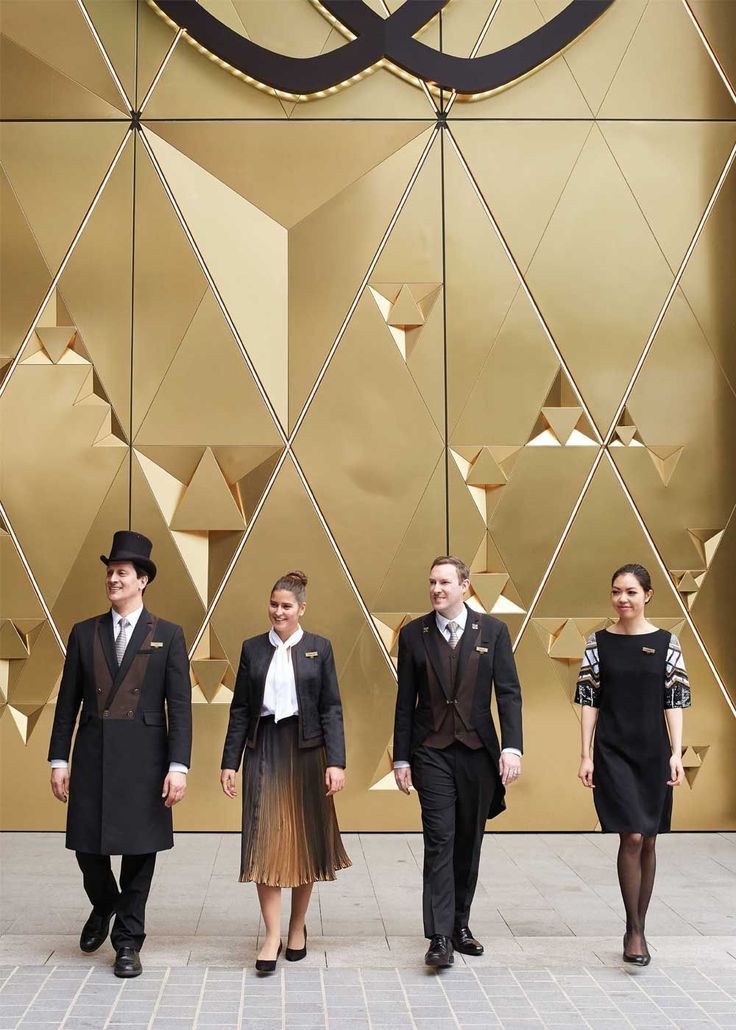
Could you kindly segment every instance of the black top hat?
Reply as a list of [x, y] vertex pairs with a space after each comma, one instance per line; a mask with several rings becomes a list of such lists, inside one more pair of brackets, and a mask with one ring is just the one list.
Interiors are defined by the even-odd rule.
[[106, 565], [115, 562], [130, 562], [142, 570], [148, 575], [149, 583], [153, 581], [156, 575], [156, 566], [150, 558], [152, 543], [148, 538], [136, 532], [130, 531], [118, 531], [114, 533], [112, 546], [109, 558], [101, 554], [100, 559]]

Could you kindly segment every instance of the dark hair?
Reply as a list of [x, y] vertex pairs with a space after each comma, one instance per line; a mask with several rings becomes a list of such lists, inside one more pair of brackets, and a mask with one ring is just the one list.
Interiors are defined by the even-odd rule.
[[431, 562], [430, 571], [435, 567], [441, 565], [450, 565], [454, 566], [457, 572], [459, 583], [470, 579], [470, 571], [466, 563], [461, 559], [455, 556], [438, 556]]
[[648, 571], [643, 565], [636, 563], [629, 563], [622, 566], [614, 572], [611, 581], [612, 586], [617, 578], [622, 575], [629, 574], [634, 576], [637, 580], [639, 584], [645, 592], [652, 591], [651, 577]]
[[307, 575], [302, 570], [292, 570], [279, 578], [272, 588], [271, 594], [278, 590], [285, 590], [291, 592], [299, 603], [304, 604], [306, 597], [306, 588], [308, 581]]
[[[137, 577], [139, 579], [144, 576], [150, 581], [150, 573], [137, 564], [132, 563]], [[142, 595], [147, 588], [149, 582], [147, 582], [142, 591]]]

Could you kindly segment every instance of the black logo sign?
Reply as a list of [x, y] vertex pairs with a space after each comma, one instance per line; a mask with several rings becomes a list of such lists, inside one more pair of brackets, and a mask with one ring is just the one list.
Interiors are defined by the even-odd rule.
[[254, 82], [293, 97], [312, 96], [330, 91], [358, 77], [383, 60], [432, 85], [467, 96], [487, 94], [502, 88], [532, 72], [560, 53], [584, 32], [610, 7], [614, 0], [572, 0], [556, 17], [523, 39], [495, 53], [473, 58], [463, 58], [439, 52], [412, 37], [445, 7], [449, 0], [408, 0], [385, 19], [360, 0], [321, 0], [321, 6], [356, 38], [335, 50], [309, 58], [295, 58], [267, 50], [225, 25], [194, 0], [155, 0], [155, 5], [200, 46]]

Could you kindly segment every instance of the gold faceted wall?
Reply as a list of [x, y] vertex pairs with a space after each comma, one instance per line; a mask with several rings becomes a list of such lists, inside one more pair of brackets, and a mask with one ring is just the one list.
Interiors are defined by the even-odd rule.
[[[321, 100], [290, 102], [247, 84], [210, 60], [149, 5], [128, 0], [10, 0], [2, 3], [2, 570], [0, 662], [3, 829], [60, 829], [65, 810], [51, 798], [46, 753], [66, 638], [74, 622], [105, 609], [102, 565], [113, 531], [130, 526], [152, 537], [160, 575], [146, 595], [151, 610], [182, 624], [191, 650], [195, 740], [188, 798], [175, 812], [178, 830], [237, 830], [241, 811], [218, 788], [219, 762], [241, 640], [265, 629], [268, 592], [277, 575], [296, 565], [311, 576], [306, 626], [333, 639], [345, 709], [349, 769], [338, 812], [345, 830], [416, 829], [419, 806], [393, 789], [390, 767], [397, 634], [404, 621], [426, 610], [427, 561], [448, 549], [473, 563], [473, 606], [505, 620], [511, 632], [524, 693], [526, 770], [495, 830], [590, 830], [596, 825], [590, 794], [578, 785], [579, 717], [571, 696], [586, 634], [607, 624], [610, 571], [632, 559], [650, 566], [656, 588], [650, 617], [681, 636], [695, 700], [685, 720], [687, 783], [677, 792], [675, 826], [693, 829], [736, 827], [735, 477], [736, 389], [736, 4], [728, 0], [619, 0], [562, 55], [504, 92], [473, 102], [411, 83], [384, 66]], [[565, 7], [565, 0], [453, 0], [420, 37], [426, 44], [463, 57], [490, 54], [529, 34]], [[344, 37], [309, 0], [208, 0], [206, 6], [232, 28], [270, 49], [304, 58], [343, 45]], [[385, 17], [399, 0], [369, 4]]]

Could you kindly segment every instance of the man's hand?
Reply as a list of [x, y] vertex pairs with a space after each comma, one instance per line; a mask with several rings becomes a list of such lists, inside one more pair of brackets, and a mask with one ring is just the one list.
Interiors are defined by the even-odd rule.
[[521, 774], [521, 760], [519, 756], [510, 752], [502, 752], [499, 762], [499, 771], [502, 783], [505, 786], [516, 781]]
[[412, 783], [411, 768], [409, 767], [394, 768], [394, 774], [397, 786], [405, 794], [409, 795], [412, 787]]
[[171, 808], [183, 798], [186, 792], [187, 786], [187, 779], [186, 774], [179, 772], [169, 772], [164, 781], [162, 795], [166, 807]]
[[342, 790], [345, 785], [345, 770], [340, 767], [327, 767], [325, 774], [325, 784], [327, 788], [326, 796], [329, 797]]
[[236, 771], [232, 769], [222, 769], [220, 780], [223, 792], [230, 798], [233, 798], [237, 796], [236, 784]]
[[68, 768], [53, 768], [51, 771], [51, 777], [50, 781], [53, 794], [60, 802], [66, 803], [68, 799], [69, 777], [69, 772]]

